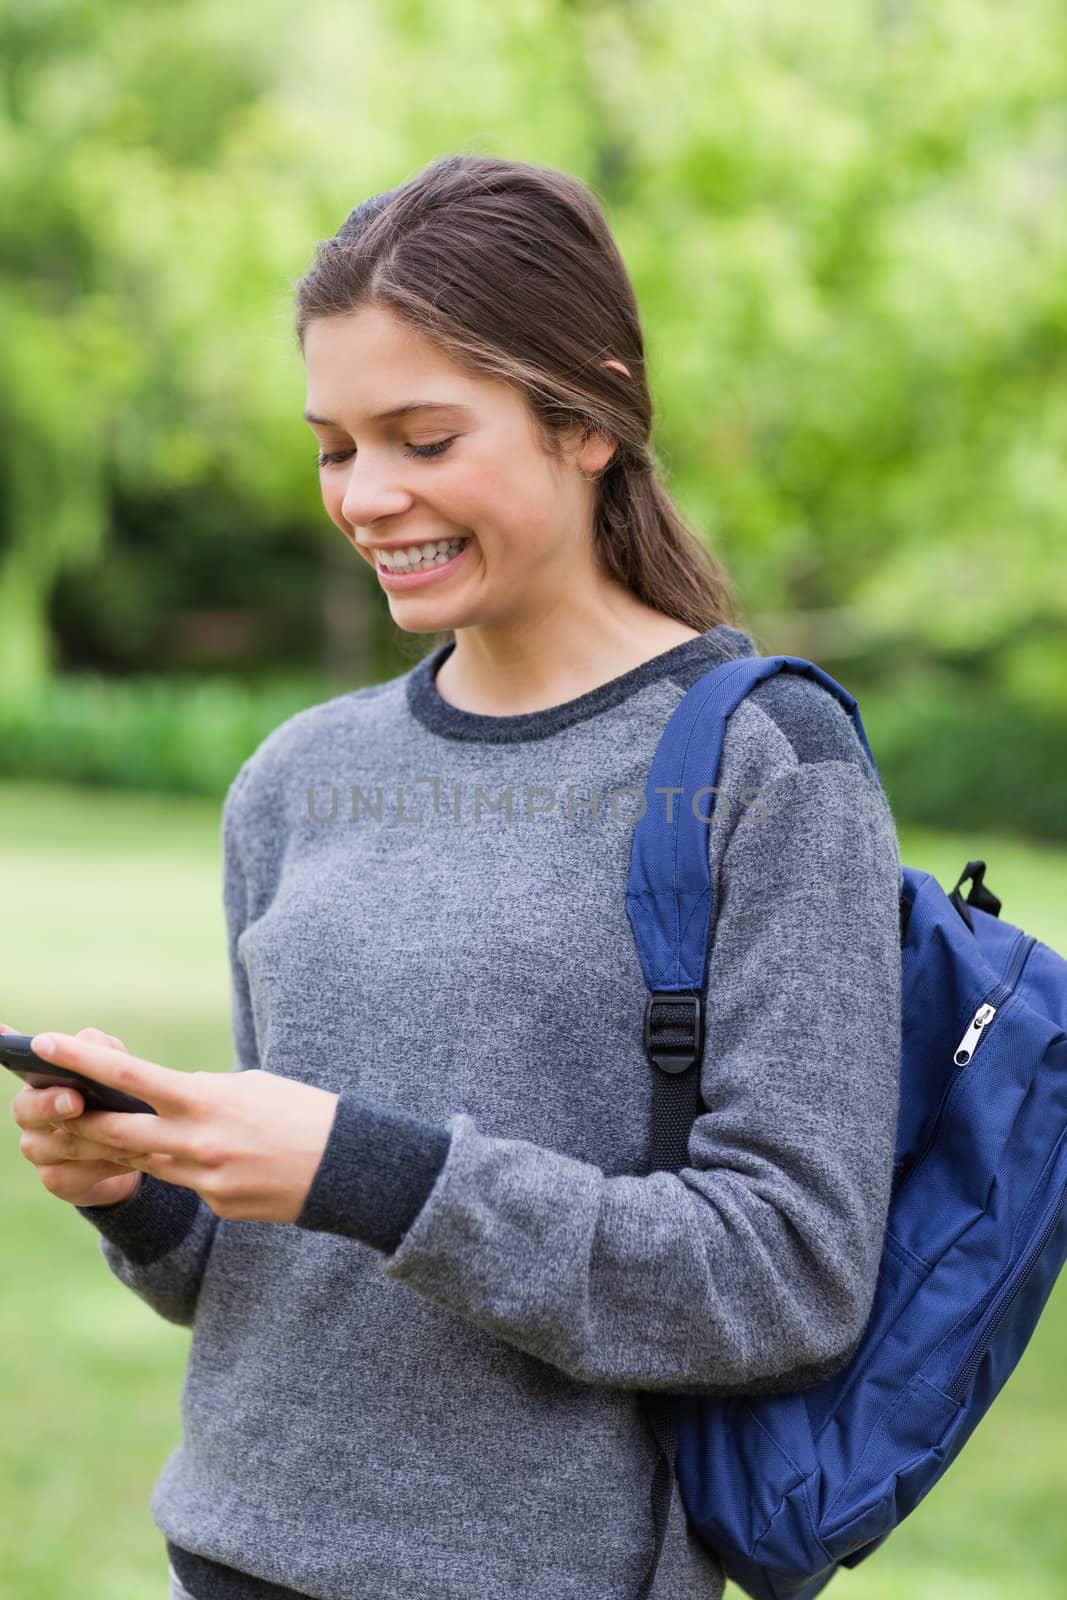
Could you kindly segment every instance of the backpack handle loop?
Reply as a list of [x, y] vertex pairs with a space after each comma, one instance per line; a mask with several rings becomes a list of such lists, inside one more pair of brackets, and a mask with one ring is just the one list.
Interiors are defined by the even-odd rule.
[[[995, 916], [999, 916], [1002, 903], [983, 882], [986, 865], [981, 859], [968, 862], [948, 897], [965, 922], [969, 930], [974, 933], [973, 919], [966, 907], [974, 906]], [[968, 878], [972, 879], [972, 886], [965, 899], [960, 895], [960, 887]]]

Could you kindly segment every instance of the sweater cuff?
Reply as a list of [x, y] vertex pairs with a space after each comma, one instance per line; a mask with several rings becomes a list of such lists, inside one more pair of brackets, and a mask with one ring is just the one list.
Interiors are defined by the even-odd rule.
[[165, 1255], [182, 1241], [195, 1225], [202, 1203], [197, 1193], [189, 1188], [170, 1184], [146, 1172], [140, 1190], [133, 1196], [115, 1204], [73, 1208], [137, 1265], [147, 1265]]
[[451, 1132], [445, 1127], [399, 1109], [384, 1106], [356, 1092], [341, 1093], [330, 1135], [296, 1225], [314, 1231], [333, 1232], [389, 1253], [395, 1251], [427, 1199], [450, 1148]]

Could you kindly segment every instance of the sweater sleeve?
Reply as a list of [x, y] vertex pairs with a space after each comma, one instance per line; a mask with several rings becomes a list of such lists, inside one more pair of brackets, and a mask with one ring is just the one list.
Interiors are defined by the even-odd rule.
[[[145, 1174], [140, 1190], [131, 1198], [113, 1205], [75, 1208], [100, 1233], [100, 1251], [113, 1274], [166, 1320], [191, 1328], [203, 1273], [219, 1219], [194, 1190]], [[237, 833], [237, 804], [248, 770], [247, 762], [235, 779], [224, 802], [222, 819], [223, 897], [231, 981], [231, 1028], [237, 1057], [233, 1070], [247, 1069], [258, 1065], [247, 977], [237, 954], [237, 939], [247, 919], [247, 892]]]
[[760, 791], [760, 804], [731, 833], [721, 863], [709, 960], [702, 1099], [681, 1172], [609, 1177], [594, 1165], [525, 1140], [484, 1136], [467, 1113], [454, 1114], [443, 1127], [342, 1095], [330, 1143], [298, 1224], [345, 1234], [381, 1248], [385, 1275], [587, 1384], [717, 1394], [785, 1391], [815, 1382], [844, 1366], [860, 1340], [873, 1302], [888, 1209], [899, 1097], [901, 1006], [898, 843], [885, 792], [857, 762], [827, 760], [802, 763]]

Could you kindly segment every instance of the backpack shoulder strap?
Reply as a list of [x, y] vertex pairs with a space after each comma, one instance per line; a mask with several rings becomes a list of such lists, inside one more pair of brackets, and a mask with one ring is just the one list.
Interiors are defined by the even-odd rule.
[[712, 903], [706, 831], [708, 818], [698, 805], [717, 785], [727, 720], [740, 701], [760, 682], [783, 670], [809, 677], [833, 694], [848, 712], [876, 777], [878, 773], [855, 698], [820, 667], [804, 658], [778, 655], [740, 658], [709, 670], [691, 686], [668, 720], [652, 762], [645, 790], [645, 809], [634, 829], [626, 907], [649, 991], [698, 990], [704, 988]]
[[[878, 772], [854, 697], [821, 668], [804, 658], [781, 655], [740, 658], [709, 670], [693, 684], [670, 717], [653, 758], [645, 792], [645, 808], [634, 829], [626, 907], [649, 993], [643, 1039], [654, 1069], [650, 1169], [677, 1172], [686, 1160], [689, 1133], [697, 1114], [704, 1035], [704, 1006], [709, 940], [713, 912], [706, 816], [697, 806], [717, 785], [727, 719], [754, 685], [783, 670], [809, 677], [830, 691], [847, 710], [876, 777]], [[645, 1413], [660, 1452], [652, 1483], [653, 1550], [636, 1600], [647, 1600], [655, 1580], [664, 1541], [674, 1487], [677, 1440], [677, 1397], [666, 1392], [644, 1396]]]

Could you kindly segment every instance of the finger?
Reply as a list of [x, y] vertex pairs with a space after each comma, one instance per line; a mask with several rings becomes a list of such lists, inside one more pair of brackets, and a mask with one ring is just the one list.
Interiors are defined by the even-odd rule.
[[89, 1145], [95, 1154], [99, 1149], [112, 1151], [116, 1159], [126, 1154], [139, 1156], [149, 1152], [159, 1152], [187, 1157], [191, 1154], [189, 1126], [169, 1122], [161, 1117], [143, 1113], [129, 1113], [91, 1110], [75, 1120], [69, 1131]]
[[75, 1170], [68, 1164], [49, 1165], [38, 1168], [38, 1175], [44, 1187], [55, 1197], [78, 1204], [89, 1189], [104, 1180], [122, 1175], [113, 1165], [105, 1162], [82, 1163]]
[[46, 1166], [103, 1164], [126, 1170], [145, 1170], [157, 1164], [162, 1172], [173, 1165], [173, 1157], [153, 1151], [124, 1152], [78, 1136], [74, 1128], [57, 1129], [50, 1127], [43, 1131], [25, 1131], [20, 1141], [20, 1151], [27, 1161], [40, 1169]]
[[32, 1164], [39, 1167], [46, 1164], [67, 1163], [74, 1160], [99, 1160], [106, 1159], [104, 1152], [87, 1144], [80, 1149], [69, 1131], [49, 1126], [42, 1130], [25, 1130], [19, 1142], [20, 1153]]
[[[69, 1118], [80, 1114], [84, 1106], [84, 1097], [76, 1089], [60, 1086], [39, 1091], [25, 1084], [14, 1097], [11, 1104], [13, 1118], [21, 1128], [34, 1129], [49, 1126], [56, 1122], [63, 1123]], [[57, 1101], [63, 1093], [71, 1095], [73, 1109], [69, 1112], [62, 1112], [57, 1109]]]
[[108, 1045], [129, 1053], [127, 1047], [122, 1040], [99, 1029], [91, 1027], [87, 1027], [79, 1030], [74, 1037], [79, 1038], [86, 1038], [91, 1043]]
[[170, 1069], [135, 1056], [124, 1050], [61, 1033], [42, 1033], [32, 1036], [31, 1049], [44, 1060], [71, 1067], [100, 1083], [120, 1090], [145, 1101], [162, 1114], [182, 1115], [192, 1111], [197, 1103], [190, 1073]]

